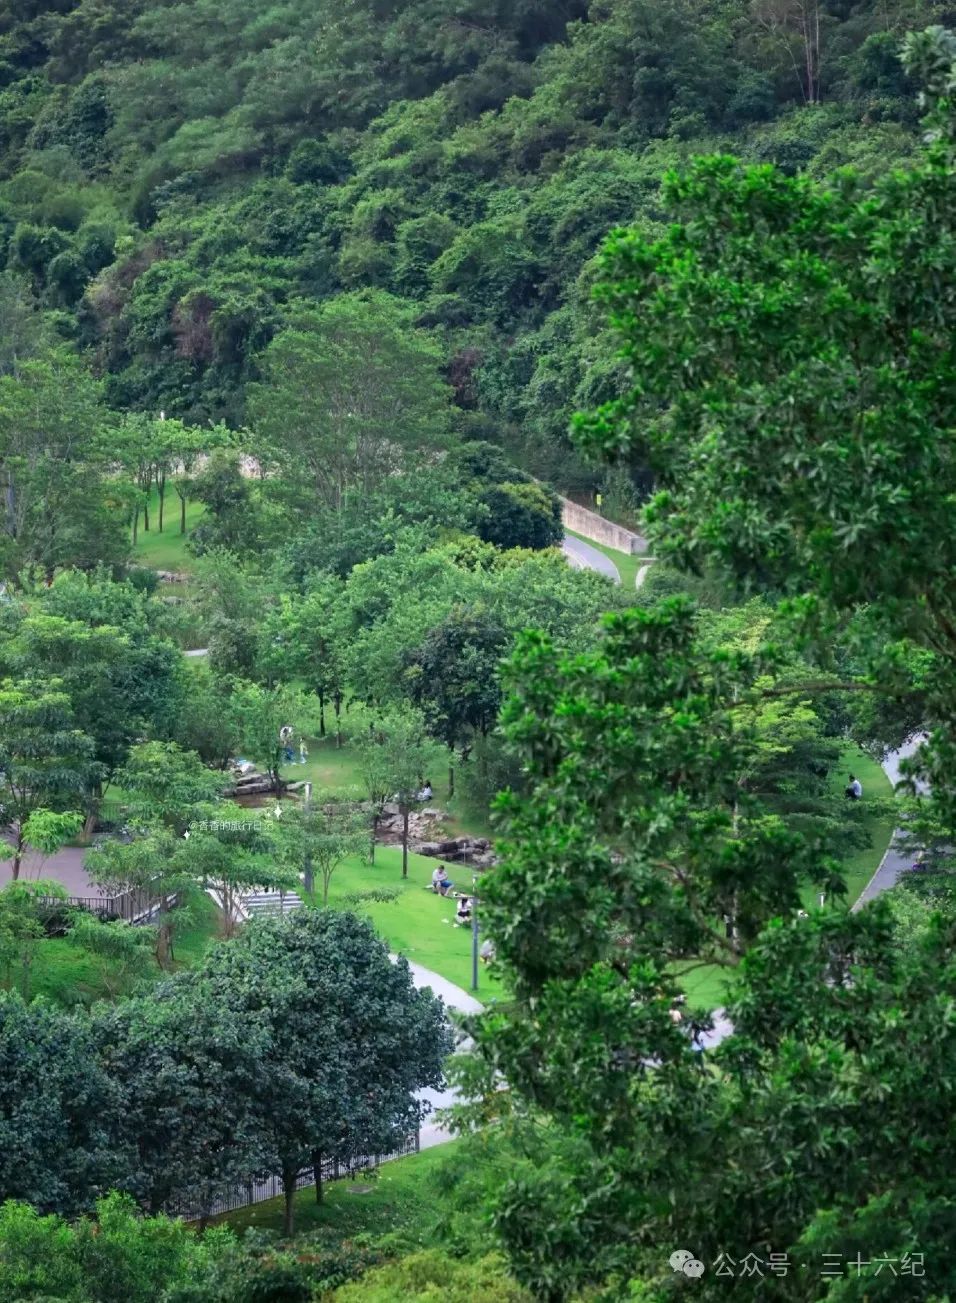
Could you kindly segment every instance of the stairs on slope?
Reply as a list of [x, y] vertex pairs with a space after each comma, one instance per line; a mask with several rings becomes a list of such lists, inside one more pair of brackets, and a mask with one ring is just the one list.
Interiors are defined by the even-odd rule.
[[242, 905], [248, 917], [291, 913], [304, 905], [301, 897], [293, 891], [260, 890], [242, 896]]

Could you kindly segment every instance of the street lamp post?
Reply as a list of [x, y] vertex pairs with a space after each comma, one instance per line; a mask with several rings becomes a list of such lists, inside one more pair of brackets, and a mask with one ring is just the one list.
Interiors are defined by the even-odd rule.
[[314, 879], [313, 868], [309, 846], [309, 839], [308, 816], [311, 810], [312, 792], [312, 783], [307, 781], [304, 785], [304, 793], [303, 812], [306, 816], [304, 834], [305, 834], [304, 881], [305, 890], [312, 898], [314, 891]]
[[478, 973], [479, 957], [478, 934], [478, 910], [477, 875], [473, 873], [472, 918], [472, 991], [478, 991]]

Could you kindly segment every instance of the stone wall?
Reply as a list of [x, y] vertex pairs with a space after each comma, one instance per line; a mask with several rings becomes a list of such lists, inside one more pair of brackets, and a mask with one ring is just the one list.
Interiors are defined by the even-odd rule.
[[613, 523], [605, 519], [596, 513], [562, 497], [562, 516], [564, 527], [593, 541], [625, 553], [644, 555], [648, 550], [648, 541], [642, 536]]

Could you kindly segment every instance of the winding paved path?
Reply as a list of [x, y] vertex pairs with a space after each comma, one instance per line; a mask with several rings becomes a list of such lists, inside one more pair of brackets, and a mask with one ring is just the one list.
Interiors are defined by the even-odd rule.
[[[415, 987], [430, 988], [434, 994], [440, 996], [449, 1009], [463, 1013], [479, 1013], [483, 1007], [477, 999], [437, 974], [408, 960]], [[425, 1149], [444, 1143], [454, 1138], [449, 1131], [433, 1120], [435, 1111], [449, 1107], [457, 1101], [457, 1091], [447, 1086], [443, 1091], [428, 1089], [419, 1092], [418, 1099], [431, 1105], [431, 1112], [420, 1128], [419, 1149]]]
[[621, 576], [615, 564], [605, 553], [583, 541], [566, 534], [562, 544], [562, 550], [572, 566], [578, 569], [591, 569], [604, 575], [617, 584], [621, 584]]
[[[903, 848], [901, 829], [897, 829], [875, 873], [852, 907], [853, 911], [857, 911], [870, 901], [895, 886], [902, 876], [912, 868], [913, 853]], [[920, 736], [912, 739], [899, 749], [889, 753], [882, 763], [882, 768], [895, 788], [901, 780], [900, 765], [903, 760], [912, 757], [918, 749], [924, 739]], [[918, 782], [917, 789], [922, 795], [929, 791], [926, 783]]]

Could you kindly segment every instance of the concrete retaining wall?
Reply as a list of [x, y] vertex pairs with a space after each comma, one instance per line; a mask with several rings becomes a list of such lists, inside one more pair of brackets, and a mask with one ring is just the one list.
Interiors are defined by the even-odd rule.
[[613, 523], [593, 512], [567, 499], [561, 497], [563, 526], [588, 539], [628, 554], [644, 555], [648, 550], [648, 541], [642, 536]]

